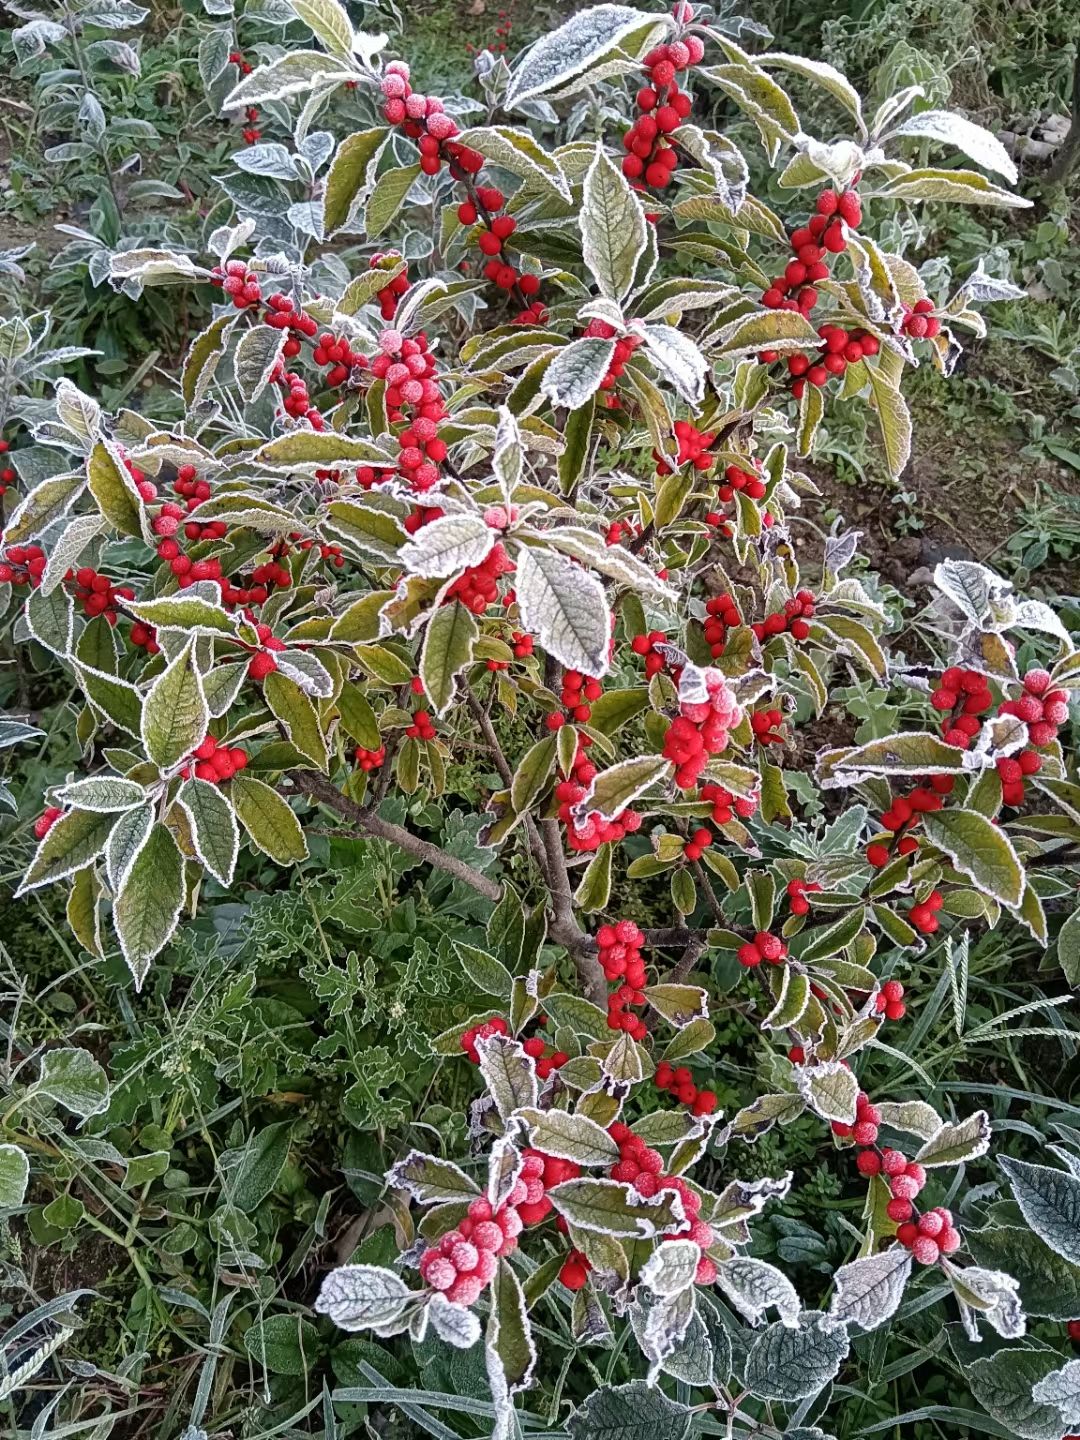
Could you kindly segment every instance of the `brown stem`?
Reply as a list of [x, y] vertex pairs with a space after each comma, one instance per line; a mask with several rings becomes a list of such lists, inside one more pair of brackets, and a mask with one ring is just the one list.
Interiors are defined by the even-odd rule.
[[682, 956], [673, 968], [668, 978], [670, 983], [682, 983], [694, 968], [698, 960], [707, 948], [705, 938], [699, 934], [695, 934], [688, 941]]
[[360, 832], [395, 845], [422, 861], [462, 882], [493, 903], [498, 903], [502, 892], [500, 885], [465, 862], [449, 854], [438, 846], [414, 835], [403, 827], [384, 820], [369, 809], [357, 804], [337, 789], [330, 780], [313, 771], [298, 770], [290, 777], [296, 789], [310, 796], [345, 818]]
[[566, 948], [572, 959], [586, 998], [604, 1008], [607, 1002], [607, 985], [596, 952], [596, 942], [579, 926], [575, 913], [558, 820], [541, 820], [539, 826], [545, 857], [552, 912], [549, 928], [550, 937]]

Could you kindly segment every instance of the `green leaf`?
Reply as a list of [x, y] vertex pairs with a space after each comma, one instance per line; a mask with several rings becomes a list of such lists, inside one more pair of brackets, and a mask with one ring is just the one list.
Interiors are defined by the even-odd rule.
[[[380, 127], [350, 134], [340, 143], [326, 177], [324, 197], [324, 227], [327, 235], [331, 235], [348, 221], [358, 195], [366, 185], [370, 165], [389, 135], [388, 128]], [[384, 278], [380, 283], [389, 283]]]
[[498, 959], [484, 951], [460, 941], [454, 941], [454, 947], [468, 977], [479, 990], [509, 1003], [513, 988], [513, 980], [510, 972]]
[[195, 640], [193, 636], [154, 682], [144, 702], [141, 727], [142, 740], [148, 756], [161, 770], [169, 770], [192, 752], [205, 737], [210, 718], [201, 675], [195, 663]]
[[603, 819], [612, 820], [660, 780], [668, 776], [671, 770], [671, 763], [656, 754], [634, 757], [602, 771], [595, 777], [589, 790], [581, 803], [583, 814], [599, 813]]
[[16, 896], [63, 878], [88, 865], [103, 852], [116, 819], [115, 814], [89, 811], [73, 810], [57, 819], [40, 844], [16, 892]]
[[614, 1180], [583, 1177], [563, 1182], [547, 1192], [555, 1207], [574, 1227], [618, 1237], [647, 1239], [671, 1225], [676, 1217], [670, 1192], [663, 1192], [654, 1199], [637, 1203], [640, 1199], [630, 1187]]
[[533, 745], [519, 763], [511, 783], [511, 803], [516, 814], [523, 814], [528, 810], [546, 786], [555, 764], [557, 742], [554, 736], [548, 736]]
[[273, 1374], [299, 1376], [307, 1375], [317, 1364], [321, 1347], [318, 1331], [314, 1325], [296, 1313], [273, 1315], [252, 1325], [244, 1334], [244, 1348], [249, 1356]]
[[545, 371], [541, 387], [542, 393], [550, 399], [553, 405], [574, 411], [583, 406], [594, 396], [608, 371], [615, 352], [615, 340], [596, 337], [584, 337], [572, 342], [557, 352]]
[[600, 846], [589, 863], [575, 892], [574, 899], [579, 909], [588, 914], [596, 913], [606, 908], [610, 895], [612, 879], [612, 855], [613, 847], [609, 842]]
[[419, 672], [426, 693], [438, 715], [443, 716], [454, 701], [457, 674], [472, 662], [474, 648], [479, 635], [479, 627], [473, 613], [457, 599], [437, 608], [426, 626], [421, 652]]
[[109, 1103], [109, 1085], [105, 1071], [88, 1051], [75, 1047], [66, 1047], [45, 1052], [41, 1059], [39, 1077], [33, 1087], [35, 1093], [44, 1095], [83, 1119], [107, 1110]]
[[286, 331], [261, 324], [256, 324], [242, 333], [233, 357], [233, 372], [237, 388], [245, 403], [254, 403], [264, 391], [276, 366], [280, 361], [288, 335]]
[[588, 73], [618, 47], [636, 54], [633, 42], [641, 31], [641, 42], [651, 35], [654, 27], [665, 31], [670, 23], [658, 17], [649, 17], [629, 7], [617, 4], [601, 4], [577, 13], [554, 30], [546, 32], [524, 55], [512, 75], [504, 103], [507, 109], [515, 108], [523, 101], [555, 90], [566, 91], [574, 78]]
[[846, 1327], [835, 1325], [819, 1312], [804, 1312], [799, 1318], [798, 1328], [792, 1328], [782, 1322], [773, 1323], [755, 1340], [747, 1356], [745, 1375], [746, 1387], [757, 1397], [791, 1402], [817, 1394], [837, 1373], [850, 1348]]
[[993, 206], [1005, 208], [1030, 208], [1032, 201], [996, 186], [979, 173], [971, 171], [923, 168], [911, 170], [886, 181], [871, 191], [864, 191], [864, 198], [879, 196], [895, 200], [927, 200]]
[[292, 1120], [287, 1120], [252, 1131], [244, 1147], [236, 1156], [227, 1187], [230, 1200], [242, 1213], [251, 1213], [272, 1191], [285, 1167], [288, 1158]]
[[498, 1362], [508, 1392], [512, 1394], [529, 1386], [537, 1357], [522, 1289], [515, 1272], [505, 1258], [500, 1258], [498, 1268], [491, 1286], [491, 1309], [488, 1322], [485, 1347], [488, 1365]]
[[4, 1143], [0, 1145], [0, 1212], [14, 1209], [22, 1205], [28, 1185], [30, 1167], [27, 1156], [16, 1144]]
[[134, 737], [140, 737], [142, 714], [142, 700], [137, 689], [131, 683], [76, 661], [74, 668], [84, 694], [91, 706], [107, 720]]
[[990, 1122], [986, 1111], [979, 1110], [959, 1123], [946, 1122], [917, 1152], [915, 1159], [926, 1168], [957, 1165], [985, 1154], [990, 1147]]
[[329, 765], [327, 745], [318, 713], [311, 698], [294, 681], [275, 671], [266, 677], [263, 687], [264, 698], [272, 713], [283, 727], [290, 742], [325, 774]]
[[100, 775], [71, 782], [58, 790], [55, 797], [63, 808], [73, 807], [105, 813], [126, 811], [136, 808], [146, 800], [148, 794], [142, 784], [116, 776]]
[[571, 198], [570, 189], [556, 159], [540, 146], [529, 131], [503, 126], [473, 127], [456, 137], [456, 142], [475, 150], [500, 168], [556, 198], [568, 202]]
[[595, 279], [602, 295], [618, 302], [624, 298], [632, 286], [638, 262], [646, 247], [647, 223], [643, 206], [624, 175], [605, 154], [602, 144], [598, 143], [593, 160], [585, 177], [579, 223], [583, 241], [582, 258]]
[[912, 424], [909, 410], [895, 383], [885, 373], [880, 362], [866, 367], [871, 386], [872, 405], [877, 414], [889, 471], [893, 477], [898, 477], [907, 465], [911, 450]]
[[1076, 909], [1064, 922], [1058, 936], [1057, 947], [1058, 958], [1066, 979], [1074, 988], [1080, 985], [1080, 909]]
[[356, 39], [348, 14], [339, 0], [288, 0], [288, 4], [297, 16], [329, 53], [347, 60], [351, 60]]
[[541, 646], [562, 664], [598, 678], [607, 672], [610, 613], [602, 585], [579, 565], [549, 550], [522, 546], [518, 551], [515, 589], [523, 630], [536, 636]]
[[1071, 1263], [1080, 1263], [1080, 1177], [1055, 1169], [1002, 1156], [999, 1163], [1009, 1179], [1015, 1199], [1032, 1230], [1055, 1252]]
[[1073, 1264], [1059, 1255], [1030, 1229], [1018, 1226], [996, 1226], [980, 1231], [967, 1231], [964, 1236], [967, 1248], [979, 1265], [1006, 1271], [1017, 1280], [1024, 1311], [1030, 1316], [1042, 1317], [1064, 1322], [1080, 1315], [1080, 1264]]
[[795, 1066], [795, 1078], [800, 1094], [822, 1119], [849, 1124], [854, 1122], [856, 1111], [856, 1100], [859, 1088], [857, 1080], [850, 1070], [838, 1062], [829, 1061], [809, 1066]]
[[156, 824], [130, 867], [123, 887], [113, 904], [113, 922], [125, 960], [140, 990], [152, 960], [166, 944], [175, 930], [185, 899], [183, 858], [171, 833], [163, 824]]
[[124, 535], [141, 536], [140, 503], [134, 484], [122, 463], [102, 440], [94, 445], [87, 466], [87, 476], [90, 491], [103, 515]]
[[239, 850], [239, 833], [235, 813], [228, 798], [219, 786], [200, 779], [191, 779], [179, 790], [178, 801], [190, 820], [193, 840], [200, 860], [208, 871], [225, 887], [231, 883]]
[[567, 1427], [574, 1440], [686, 1440], [691, 1428], [692, 1413], [688, 1407], [672, 1401], [658, 1388], [637, 1380], [618, 1387], [601, 1386], [592, 1390], [588, 1397], [568, 1418]]
[[982, 891], [1010, 907], [1019, 906], [1024, 888], [1024, 871], [1010, 841], [1002, 829], [978, 812], [960, 809], [947, 809], [923, 816], [924, 831], [928, 839], [947, 856], [954, 869], [968, 878]]
[[342, 727], [358, 746], [368, 750], [378, 750], [382, 742], [376, 717], [372, 708], [359, 686], [352, 682], [345, 682], [336, 702]]
[[253, 844], [277, 863], [286, 866], [307, 858], [308, 851], [300, 823], [286, 801], [268, 785], [248, 775], [234, 776], [230, 786], [230, 794], [238, 816]]
[[1057, 1407], [1035, 1401], [1032, 1394], [1033, 1386], [1057, 1367], [1059, 1359], [1055, 1352], [1014, 1348], [998, 1350], [994, 1355], [981, 1356], [966, 1368], [966, 1378], [974, 1396], [996, 1420], [1007, 1426], [1010, 1433], [1025, 1440], [1060, 1440], [1063, 1428]]
[[619, 1148], [604, 1128], [584, 1115], [554, 1109], [545, 1111], [534, 1108], [518, 1110], [518, 1117], [528, 1129], [530, 1146], [536, 1149], [583, 1166], [611, 1166], [619, 1161]]
[[365, 227], [369, 241], [377, 238], [392, 222], [404, 203], [409, 192], [420, 173], [420, 164], [416, 163], [408, 166], [396, 166], [385, 171], [378, 179], [365, 208]]

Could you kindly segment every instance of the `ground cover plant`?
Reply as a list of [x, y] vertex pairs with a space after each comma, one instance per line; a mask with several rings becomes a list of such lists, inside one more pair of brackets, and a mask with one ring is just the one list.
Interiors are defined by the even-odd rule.
[[[11, 1307], [0, 1393], [22, 1434], [584, 1436], [1010, 1434], [1058, 1440], [1079, 1426], [1080, 1180], [1069, 987], [1080, 979], [1080, 790], [1070, 738], [1080, 666], [1075, 617], [969, 558], [942, 558], [922, 607], [868, 567], [857, 530], [823, 525], [807, 460], [836, 406], [862, 406], [889, 474], [905, 472], [913, 438], [904, 388], [919, 365], [950, 378], [987, 305], [1017, 301], [1021, 290], [979, 261], [942, 291], [885, 239], [924, 204], [1022, 211], [1014, 163], [994, 135], [906, 86], [869, 107], [834, 66], [766, 47], [742, 21], [603, 5], [576, 14], [516, 57], [480, 55], [476, 98], [420, 92], [401, 44], [358, 28], [336, 0], [289, 0], [309, 39], [242, 47], [231, 19], [204, 32], [199, 70], [244, 136], [200, 242], [108, 248], [109, 283], [131, 305], [193, 295], [206, 312], [166, 406], [106, 405], [72, 380], [43, 315], [3, 322], [5, 413], [20, 422], [0, 557], [11, 656], [4, 744], [38, 803], [9, 869], [49, 982], [9, 973], [0, 1187]], [[735, 106], [771, 181], [707, 116]], [[87, 1315], [117, 1337], [89, 1359]], [[809, 86], [816, 134], [795, 108]]]

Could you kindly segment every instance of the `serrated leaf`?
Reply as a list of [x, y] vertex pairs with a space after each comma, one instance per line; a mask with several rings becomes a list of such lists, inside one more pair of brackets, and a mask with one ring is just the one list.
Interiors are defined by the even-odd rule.
[[[390, 134], [388, 128], [380, 127], [350, 134], [339, 144], [326, 177], [324, 196], [324, 226], [327, 234], [331, 235], [349, 220], [355, 202], [365, 185], [371, 164]], [[358, 306], [351, 299], [344, 313], [354, 313]], [[393, 278], [392, 273], [380, 280], [380, 288]]]
[[233, 360], [234, 375], [238, 390], [246, 403], [254, 403], [265, 389], [275, 368], [280, 361], [284, 345], [289, 336], [286, 330], [273, 328], [268, 325], [255, 325], [243, 333], [237, 345]]
[[410, 1291], [400, 1276], [384, 1267], [359, 1264], [339, 1267], [326, 1276], [314, 1304], [316, 1313], [328, 1316], [339, 1327], [349, 1332], [389, 1325], [401, 1315], [410, 1298]]
[[856, 1324], [866, 1331], [876, 1329], [891, 1317], [899, 1307], [912, 1269], [912, 1253], [902, 1245], [895, 1245], [878, 1254], [863, 1256], [838, 1268], [834, 1276], [834, 1292], [829, 1311], [830, 1316], [837, 1321]]
[[87, 1050], [77, 1047], [64, 1047], [46, 1051], [41, 1058], [39, 1077], [33, 1086], [34, 1091], [51, 1099], [82, 1119], [101, 1113], [109, 1108], [109, 1086], [106, 1073], [98, 1062]]
[[794, 1078], [800, 1094], [817, 1114], [826, 1120], [849, 1124], [854, 1122], [859, 1088], [857, 1079], [850, 1070], [838, 1062], [829, 1061], [807, 1066], [795, 1065]]
[[1053, 1369], [1056, 1359], [1052, 1352], [1014, 1348], [998, 1350], [994, 1355], [981, 1356], [966, 1368], [966, 1378], [974, 1396], [994, 1418], [1007, 1427], [1010, 1434], [1028, 1440], [1061, 1440], [1063, 1426], [1056, 1408], [1034, 1400], [1033, 1387]]
[[267, 784], [247, 775], [234, 776], [230, 786], [230, 795], [240, 821], [253, 844], [278, 864], [289, 865], [307, 858], [307, 847], [299, 821], [285, 800]]
[[583, 816], [596, 813], [606, 820], [615, 819], [629, 806], [660, 780], [670, 774], [671, 766], [662, 756], [646, 755], [625, 760], [597, 774], [583, 799], [579, 802], [578, 809]]
[[34, 856], [16, 892], [16, 896], [63, 878], [91, 863], [103, 852], [116, 819], [114, 814], [73, 810], [56, 820], [39, 844]]
[[125, 960], [139, 990], [151, 962], [170, 939], [176, 927], [185, 898], [183, 859], [171, 832], [164, 824], [156, 824], [128, 870], [123, 886], [113, 903], [113, 922]]
[[662, 1192], [654, 1199], [646, 1200], [630, 1187], [614, 1180], [589, 1177], [581, 1177], [563, 1182], [546, 1192], [555, 1207], [571, 1225], [586, 1230], [617, 1237], [647, 1239], [664, 1230], [678, 1219], [679, 1203], [670, 1192]]
[[769, 1308], [775, 1307], [781, 1318], [781, 1324], [791, 1327], [797, 1324], [802, 1310], [801, 1301], [791, 1281], [776, 1267], [765, 1261], [739, 1255], [718, 1265], [717, 1284], [735, 1307], [752, 1325], [757, 1326]]
[[579, 222], [582, 238], [582, 257], [604, 297], [620, 302], [632, 287], [638, 262], [646, 247], [647, 225], [643, 206], [624, 175], [612, 162], [598, 143], [593, 160], [585, 176]]
[[417, 1203], [425, 1205], [463, 1201], [467, 1202], [481, 1194], [479, 1186], [456, 1165], [449, 1161], [414, 1150], [395, 1163], [386, 1176], [386, 1183], [391, 1187], [405, 1190]]
[[584, 1166], [611, 1166], [619, 1161], [619, 1148], [604, 1128], [584, 1115], [555, 1110], [543, 1111], [533, 1108], [526, 1108], [518, 1111], [518, 1117], [528, 1130], [530, 1145], [534, 1148]]
[[170, 769], [191, 753], [206, 735], [209, 722], [209, 711], [200, 674], [195, 661], [195, 641], [191, 638], [153, 684], [143, 704], [141, 727], [141, 737], [148, 756], [162, 770]]
[[923, 816], [926, 838], [944, 853], [954, 868], [972, 881], [982, 891], [1010, 908], [1018, 907], [1023, 896], [1024, 872], [1010, 840], [1001, 828], [974, 810], [948, 809]]
[[457, 599], [438, 607], [425, 628], [419, 670], [425, 692], [439, 716], [444, 715], [454, 701], [457, 675], [472, 662], [474, 649], [480, 632], [475, 615]]
[[917, 1152], [915, 1159], [926, 1168], [932, 1168], [963, 1163], [986, 1153], [990, 1145], [990, 1122], [987, 1112], [980, 1110], [958, 1123], [945, 1123]]
[[520, 106], [521, 102], [563, 87], [567, 81], [589, 70], [630, 36], [648, 26], [649, 17], [629, 7], [615, 4], [602, 4], [577, 13], [556, 29], [543, 35], [526, 53], [512, 74], [504, 103], [508, 110]]
[[745, 1365], [746, 1386], [755, 1396], [789, 1402], [815, 1395], [836, 1375], [850, 1348], [846, 1328], [831, 1323], [826, 1316], [817, 1312], [803, 1312], [796, 1328], [778, 1322], [768, 1327], [751, 1346]]
[[391, 224], [405, 202], [409, 192], [420, 173], [420, 164], [416, 163], [408, 166], [396, 166], [383, 172], [377, 181], [365, 207], [364, 221], [368, 240], [375, 239]]
[[1052, 1168], [1002, 1156], [999, 1163], [1009, 1179], [1015, 1199], [1032, 1230], [1053, 1250], [1071, 1263], [1080, 1264], [1080, 1177]]
[[276, 670], [266, 677], [263, 686], [264, 699], [271, 712], [282, 726], [289, 741], [319, 769], [325, 773], [328, 768], [328, 748], [319, 714], [311, 698], [293, 680]]
[[575, 410], [584, 405], [598, 390], [609, 368], [615, 352], [615, 340], [593, 337], [583, 337], [560, 349], [554, 356], [544, 373], [540, 391], [551, 400], [553, 405]]
[[541, 646], [563, 665], [599, 679], [609, 670], [608, 641], [610, 633], [610, 613], [602, 585], [582, 568], [550, 550], [522, 546], [517, 552], [515, 590], [523, 630], [537, 637]]
[[184, 784], [177, 798], [188, 817], [198, 857], [209, 872], [225, 887], [231, 883], [239, 850], [239, 831], [233, 806], [220, 787], [203, 780], [193, 778]]

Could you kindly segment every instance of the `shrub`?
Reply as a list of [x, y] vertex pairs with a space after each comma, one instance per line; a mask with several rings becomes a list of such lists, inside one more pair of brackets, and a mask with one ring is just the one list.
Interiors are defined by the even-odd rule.
[[[949, 373], [959, 352], [955, 326], [983, 333], [975, 304], [1017, 293], [978, 269], [943, 306], [928, 298], [917, 270], [873, 241], [863, 215], [930, 200], [1008, 206], [1024, 203], [974, 169], [909, 164], [902, 152], [946, 145], [1012, 182], [1014, 169], [993, 136], [942, 110], [905, 118], [911, 93], [890, 98], [867, 123], [854, 89], [833, 68], [774, 51], [752, 56], [680, 1], [673, 16], [599, 5], [542, 39], [514, 66], [480, 63], [489, 103], [550, 126], [557, 102], [634, 97], [624, 138], [542, 143], [520, 123], [460, 124], [453, 105], [421, 94], [332, 0], [297, 7], [323, 48], [268, 54], [228, 95], [231, 108], [301, 103], [293, 151], [253, 134], [245, 168], [285, 187], [330, 169], [317, 196], [224, 226], [211, 235], [212, 266], [163, 249], [113, 257], [118, 288], [203, 281], [223, 303], [191, 348], [181, 381], [186, 418], [170, 430], [131, 410], [112, 417], [66, 381], [33, 438], [65, 457], [10, 515], [1, 565], [26, 627], [78, 687], [86, 771], [49, 791], [20, 893], [62, 882], [75, 938], [103, 957], [106, 912], [137, 989], [204, 887], [229, 887], [243, 846], [285, 871], [305, 860], [317, 812], [455, 879], [489, 904], [488, 949], [457, 942], [462, 972], [491, 1005], [434, 1040], [434, 1053], [476, 1065], [485, 1089], [469, 1108], [470, 1153], [454, 1159], [409, 1151], [389, 1171], [407, 1244], [396, 1267], [348, 1264], [325, 1277], [315, 1308], [344, 1328], [470, 1349], [482, 1336], [494, 1435], [513, 1434], [515, 1398], [540, 1375], [530, 1312], [548, 1302], [575, 1346], [608, 1345], [628, 1321], [642, 1359], [629, 1386], [597, 1386], [569, 1419], [570, 1434], [684, 1436], [712, 1408], [741, 1426], [780, 1406], [795, 1434], [859, 1336], [890, 1321], [925, 1269], [915, 1305], [950, 1295], [970, 1339], [1024, 1335], [1019, 1279], [981, 1261], [959, 1222], [964, 1165], [989, 1150], [987, 1112], [943, 1116], [923, 1098], [879, 1102], [859, 1086], [866, 1054], [906, 1017], [906, 969], [941, 929], [954, 975], [964, 968], [966, 927], [1021, 926], [1042, 946], [1075, 859], [1076, 791], [1059, 742], [1080, 659], [1058, 615], [969, 560], [939, 564], [936, 601], [911, 625], [898, 596], [859, 571], [859, 534], [803, 527], [798, 511], [815, 486], [799, 469], [832, 394], [863, 400], [875, 411], [890, 471], [906, 466], [911, 432], [900, 381], [922, 359]], [[791, 1172], [745, 1179], [737, 1149], [806, 1115], [829, 1127], [843, 1171], [866, 1182], [864, 1222], [821, 1310], [807, 1306], [780, 1267], [747, 1253], [756, 1217], [789, 1194]], [[499, 776], [484, 817], [485, 869], [428, 837], [423, 801], [446, 793], [455, 744], [480, 740]], [[1008, 1161], [1013, 1242], [1074, 1263], [1077, 1178], [1063, 1169]], [[749, 115], [793, 205], [783, 218], [749, 191], [746, 161], [727, 138], [694, 125], [689, 82], [717, 91]], [[726, 1118], [708, 1081], [716, 1018], [730, 1007], [761, 1020], [760, 1095]], [[885, 689], [904, 726], [855, 744], [829, 699], [855, 676]], [[831, 96], [853, 138], [809, 137], [775, 76], [792, 72]], [[432, 236], [425, 274], [394, 249], [369, 254], [355, 275], [338, 250], [379, 238], [403, 217]], [[310, 127], [331, 92], [351, 86], [363, 126], [338, 142]], [[1070, 1424], [1069, 1371], [1049, 1358], [1025, 1396]], [[991, 1409], [1004, 1348], [966, 1367]], [[27, 1157], [8, 1146], [9, 1196], [26, 1191]], [[385, 814], [392, 789], [412, 800], [404, 823]]]

